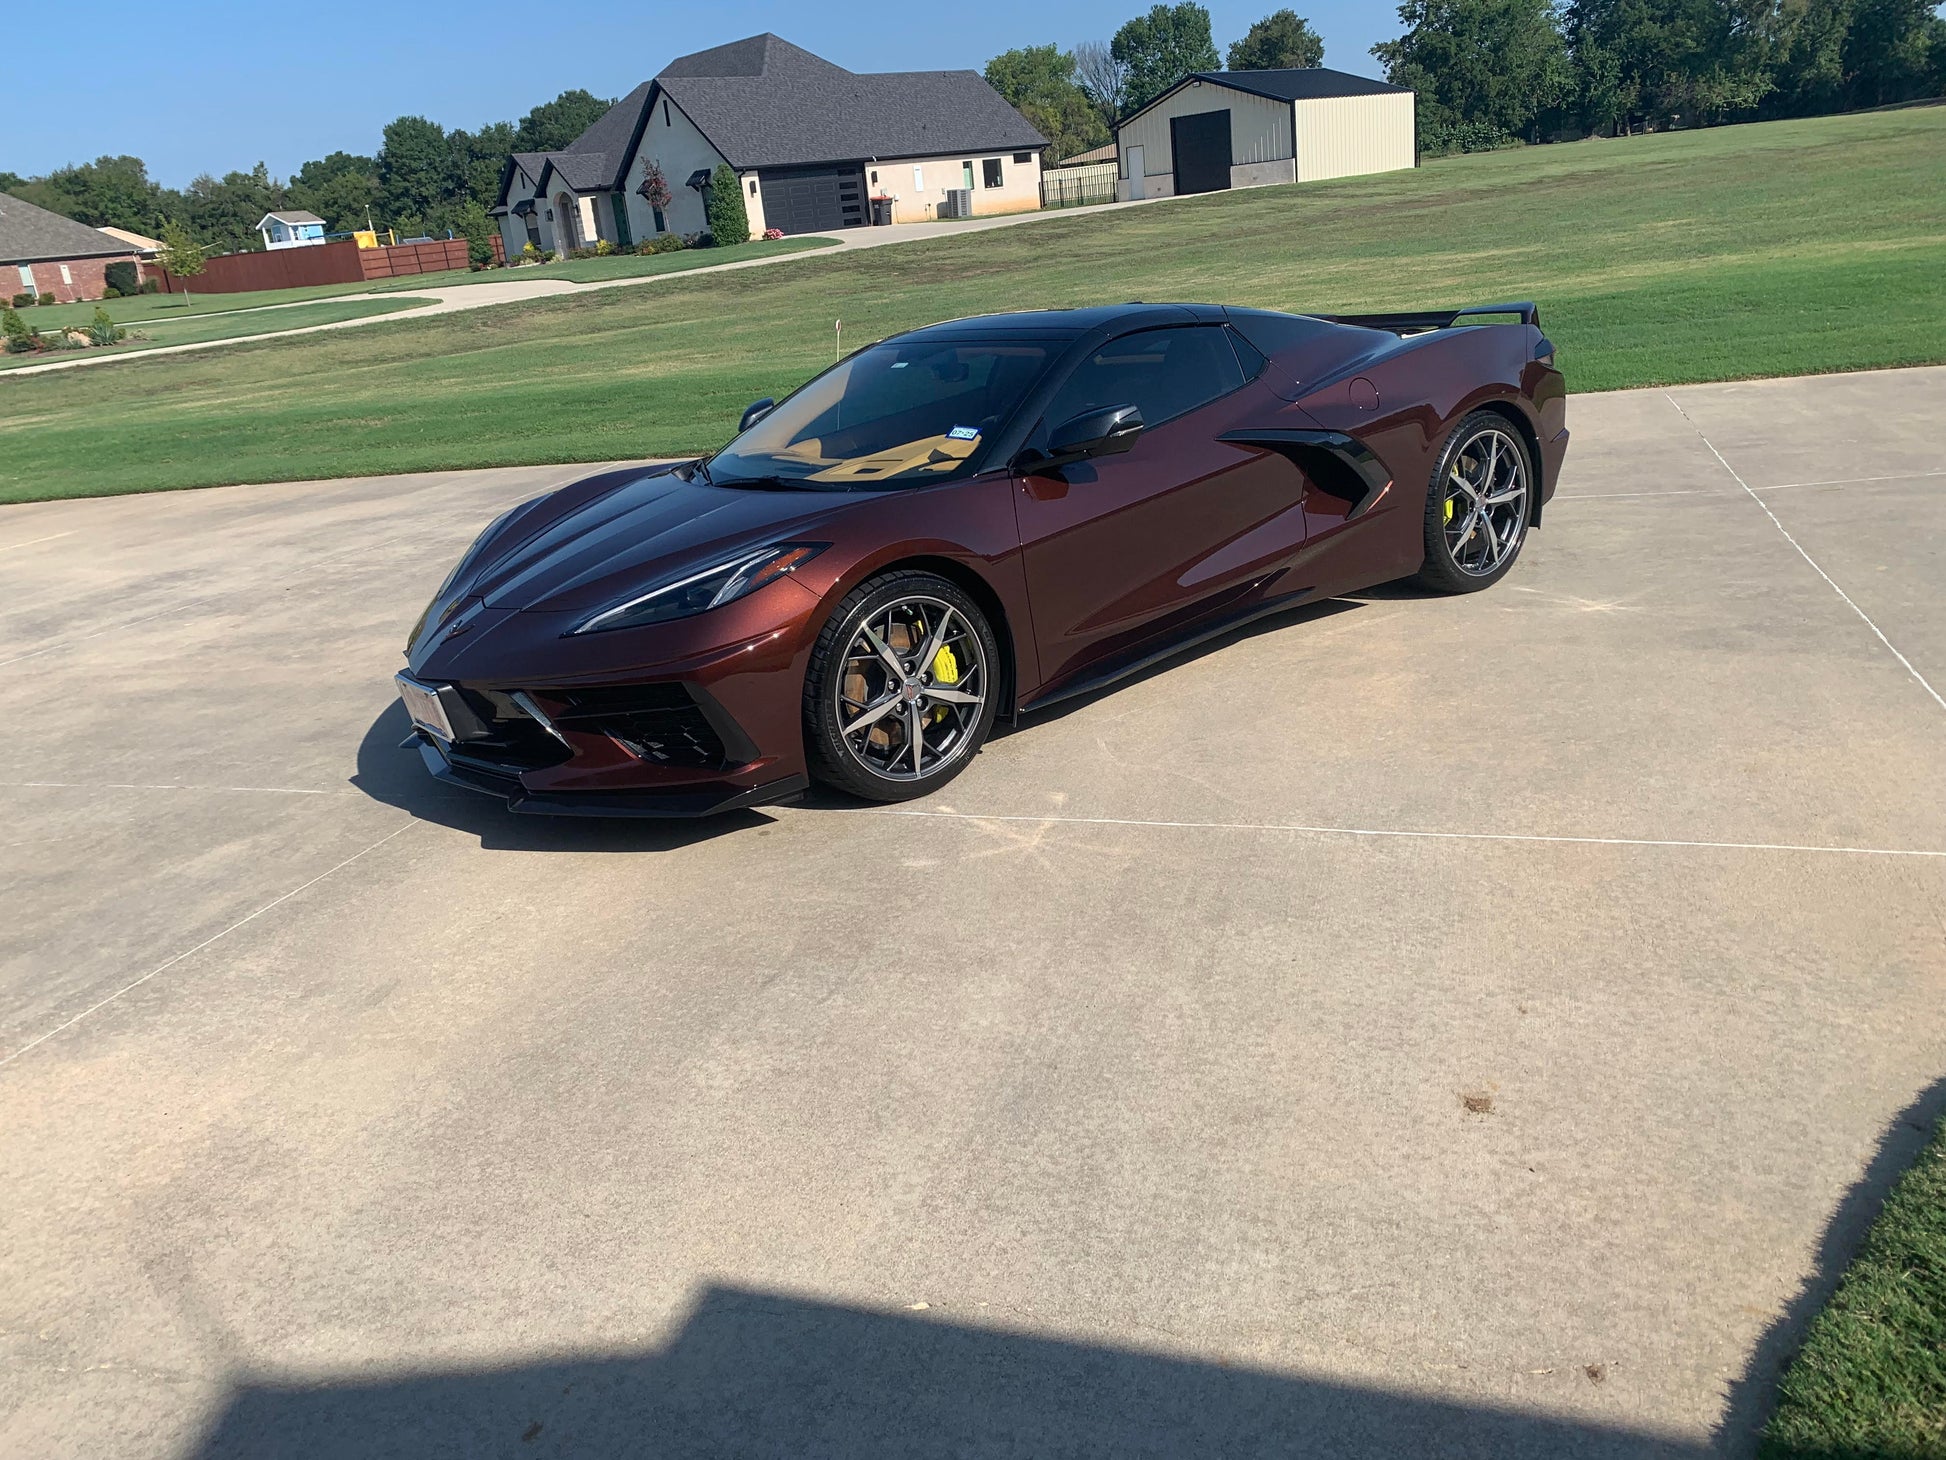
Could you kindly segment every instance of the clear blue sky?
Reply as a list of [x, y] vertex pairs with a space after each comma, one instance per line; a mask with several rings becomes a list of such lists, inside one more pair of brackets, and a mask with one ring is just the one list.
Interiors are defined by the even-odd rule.
[[[1154, 0], [992, 0], [955, 4], [907, 0], [851, 0], [813, 5], [734, 0], [633, 4], [522, 3], [488, 0], [434, 6], [403, 0], [364, 10], [245, 1], [177, 7], [122, 24], [90, 11], [85, 46], [56, 55], [29, 45], [0, 94], [0, 168], [29, 176], [105, 154], [133, 153], [146, 159], [156, 180], [179, 187], [200, 171], [219, 174], [264, 160], [280, 178], [331, 150], [372, 153], [385, 121], [414, 112], [451, 127], [514, 119], [568, 87], [619, 97], [677, 55], [768, 30], [853, 70], [981, 68], [992, 55], [1015, 46], [1104, 38]], [[1377, 76], [1370, 46], [1397, 33], [1396, 5], [1334, 0], [1206, 0], [1220, 51], [1255, 19], [1288, 3], [1324, 36], [1327, 65]]]

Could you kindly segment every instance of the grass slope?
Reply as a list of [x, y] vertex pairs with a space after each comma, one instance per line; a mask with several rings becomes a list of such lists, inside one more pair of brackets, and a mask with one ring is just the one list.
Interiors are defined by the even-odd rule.
[[662, 283], [112, 368], [17, 379], [0, 388], [0, 500], [457, 467], [625, 458], [708, 448], [727, 437], [750, 399], [783, 393], [832, 360], [834, 318], [844, 319], [846, 346], [944, 318], [1000, 310], [1172, 297], [1326, 311], [1538, 298], [1574, 390], [1937, 362], [1946, 350], [1946, 109], [1924, 109], [1525, 149], [1438, 161], [1416, 171], [1323, 184], [1236, 191]]
[[1897, 1186], [1826, 1310], [1814, 1321], [1781, 1386], [1779, 1409], [1765, 1432], [1759, 1460], [1942, 1460], [1946, 1455], [1946, 1124], [1943, 1120], [1926, 1150]]
[[[117, 356], [170, 345], [236, 338], [277, 330], [297, 329], [343, 320], [385, 314], [418, 307], [433, 302], [422, 298], [397, 296], [381, 300], [369, 299], [325, 300], [264, 313], [245, 311], [193, 316], [179, 321], [163, 318], [131, 326], [131, 334], [139, 333], [144, 339], [131, 338], [111, 351]], [[0, 370], [97, 355], [102, 351], [92, 349], [84, 351], [0, 356]]]

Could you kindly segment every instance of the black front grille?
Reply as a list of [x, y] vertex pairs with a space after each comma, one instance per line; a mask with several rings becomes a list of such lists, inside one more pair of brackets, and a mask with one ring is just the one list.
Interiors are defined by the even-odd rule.
[[723, 741], [685, 686], [677, 682], [637, 685], [538, 691], [549, 700], [562, 705], [555, 720], [564, 731], [589, 730], [608, 735], [643, 760], [666, 766], [699, 769], [721, 769], [727, 760]]
[[455, 686], [462, 698], [488, 732], [485, 737], [467, 737], [450, 748], [453, 757], [511, 772], [542, 769], [561, 764], [570, 758], [571, 750], [500, 692]]

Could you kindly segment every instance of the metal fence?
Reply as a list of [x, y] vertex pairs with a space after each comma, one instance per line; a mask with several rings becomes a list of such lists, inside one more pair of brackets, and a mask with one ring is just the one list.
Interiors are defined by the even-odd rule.
[[1054, 168], [1043, 172], [1040, 187], [1042, 207], [1047, 208], [1069, 207], [1116, 201], [1118, 164], [1109, 162], [1066, 168]]

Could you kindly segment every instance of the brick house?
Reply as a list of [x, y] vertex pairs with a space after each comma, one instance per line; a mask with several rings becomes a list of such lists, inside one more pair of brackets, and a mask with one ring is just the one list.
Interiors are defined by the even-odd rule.
[[137, 261], [137, 248], [87, 225], [40, 208], [8, 194], [0, 193], [0, 301], [10, 301], [16, 294], [52, 295], [61, 302], [101, 298], [106, 288], [105, 267], [118, 260]]

